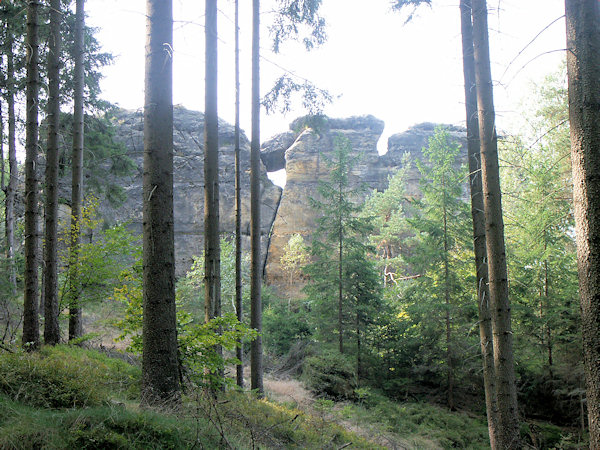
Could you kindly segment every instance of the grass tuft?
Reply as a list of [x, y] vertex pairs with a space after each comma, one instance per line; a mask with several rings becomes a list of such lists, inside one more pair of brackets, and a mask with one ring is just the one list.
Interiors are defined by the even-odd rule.
[[11, 399], [32, 406], [54, 409], [97, 406], [108, 403], [112, 398], [135, 398], [139, 393], [140, 369], [125, 362], [94, 351], [66, 346], [44, 347], [40, 352], [5, 354], [0, 357], [0, 392]]

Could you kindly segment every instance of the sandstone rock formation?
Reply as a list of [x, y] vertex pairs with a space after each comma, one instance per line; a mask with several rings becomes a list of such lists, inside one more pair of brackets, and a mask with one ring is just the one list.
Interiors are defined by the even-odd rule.
[[[350, 175], [350, 183], [355, 186], [366, 184], [365, 196], [373, 190], [383, 190], [387, 187], [389, 176], [396, 172], [403, 164], [403, 155], [408, 152], [412, 159], [422, 159], [422, 148], [427, 146], [429, 137], [434, 134], [435, 124], [426, 123], [414, 126], [405, 132], [391, 136], [388, 141], [388, 153], [379, 157], [377, 150], [377, 143], [381, 136], [384, 126], [382, 121], [371, 116], [363, 116], [343, 119], [322, 118], [317, 127], [313, 128], [304, 126], [306, 121], [302, 118], [292, 123], [290, 131], [277, 136], [263, 145], [263, 160], [269, 171], [281, 169], [284, 161], [287, 175], [286, 184], [272, 229], [271, 238], [268, 250], [266, 273], [268, 282], [277, 285], [283, 283], [280, 261], [284, 247], [292, 235], [299, 233], [310, 243], [315, 225], [316, 216], [309, 203], [309, 197], [317, 198], [317, 187], [319, 180], [328, 176], [327, 167], [322, 158], [333, 151], [333, 141], [336, 135], [346, 136], [351, 144], [353, 154], [360, 155], [359, 162]], [[409, 195], [419, 196], [419, 171], [414, 167], [409, 173], [407, 190]], [[466, 158], [466, 130], [457, 127], [446, 126], [453, 139], [462, 144], [464, 158]]]
[[[293, 234], [300, 233], [310, 242], [315, 225], [316, 216], [309, 203], [309, 198], [316, 198], [319, 180], [328, 177], [328, 168], [323, 158], [331, 153], [336, 135], [345, 136], [350, 142], [353, 153], [360, 158], [349, 178], [353, 185], [365, 184], [367, 188], [363, 197], [374, 189], [382, 190], [387, 187], [388, 179], [403, 163], [403, 155], [408, 152], [414, 160], [422, 158], [422, 148], [427, 146], [429, 137], [434, 133], [435, 125], [428, 123], [417, 125], [402, 133], [391, 136], [388, 142], [388, 153], [378, 156], [377, 145], [385, 124], [371, 115], [343, 119], [304, 117], [293, 121], [289, 130], [264, 143], [261, 149], [261, 157], [266, 168], [262, 176], [262, 246], [265, 259], [267, 282], [281, 284], [280, 258], [285, 245]], [[177, 275], [183, 275], [189, 269], [193, 256], [203, 254], [203, 160], [203, 114], [177, 107], [174, 110], [174, 180], [175, 234]], [[117, 209], [103, 204], [102, 213], [107, 223], [130, 222], [134, 231], [141, 233], [142, 219], [143, 112], [121, 110], [115, 115], [116, 139], [125, 145], [137, 168], [134, 174], [119, 183], [125, 187], [127, 201]], [[222, 234], [233, 236], [235, 225], [234, 194], [234, 128], [221, 120], [219, 124], [220, 154], [220, 217]], [[244, 247], [249, 248], [249, 140], [242, 134], [241, 150], [243, 171], [242, 178]], [[267, 178], [267, 171], [272, 172], [286, 168], [287, 180], [284, 192]], [[413, 169], [409, 174], [408, 191], [410, 195], [418, 195], [419, 178], [417, 169]], [[466, 134], [463, 128], [448, 126], [449, 134], [466, 148]]]
[[[186, 273], [192, 263], [192, 256], [201, 255], [203, 251], [204, 189], [204, 156], [203, 143], [204, 117], [203, 113], [187, 110], [181, 107], [174, 107], [174, 191], [176, 271], [179, 276]], [[143, 156], [143, 115], [141, 111], [128, 111], [122, 110], [116, 114], [116, 139], [126, 145], [129, 155], [135, 162], [138, 170], [124, 183], [128, 200], [116, 210], [104, 204], [102, 213], [108, 223], [129, 221], [136, 232], [141, 233], [142, 227], [142, 178]], [[233, 235], [235, 228], [234, 188], [234, 130], [232, 126], [220, 120], [219, 133], [220, 224], [223, 235]], [[281, 194], [281, 189], [271, 183], [265, 172], [262, 174], [261, 211], [263, 222], [262, 230], [263, 254], [266, 258], [266, 248], [270, 230]], [[249, 157], [250, 147], [248, 139], [242, 133], [241, 142], [243, 211], [242, 228], [245, 238], [244, 245], [249, 248], [250, 191], [249, 186]]]

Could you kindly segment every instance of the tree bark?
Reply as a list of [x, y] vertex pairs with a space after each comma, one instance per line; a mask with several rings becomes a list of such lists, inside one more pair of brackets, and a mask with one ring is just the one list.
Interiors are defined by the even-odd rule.
[[[338, 347], [340, 354], [344, 354], [343, 325], [343, 230], [342, 215], [340, 210], [338, 225], [338, 277], [337, 281], [338, 287]], [[339, 192], [339, 202], [342, 203], [342, 184], [340, 181]]]
[[84, 37], [85, 14], [84, 10], [85, 0], [76, 0], [75, 50], [74, 81], [73, 103], [74, 101], [73, 118], [72, 172], [71, 215], [71, 230], [70, 241], [69, 274], [71, 285], [69, 293], [69, 342], [82, 336], [83, 331], [82, 322], [82, 313], [80, 301], [79, 270], [79, 255], [81, 240], [81, 229], [83, 186], [83, 161], [84, 139], [84, 55], [85, 48]]
[[15, 199], [17, 187], [17, 181], [18, 171], [16, 155], [16, 128], [15, 105], [14, 94], [15, 90], [13, 42], [12, 31], [9, 20], [7, 24], [7, 38], [5, 44], [7, 63], [7, 95], [8, 117], [8, 147], [9, 169], [9, 178], [6, 193], [6, 215], [5, 219], [6, 247], [6, 255], [9, 266], [9, 281], [13, 297], [17, 295], [16, 274], [16, 270], [14, 260], [15, 239], [14, 235], [15, 221]]
[[173, 111], [172, 98], [173, 20], [172, 1], [158, 0], [147, 0], [145, 84], [143, 196], [143, 347], [142, 370], [142, 405], [176, 405], [180, 400], [179, 367], [177, 340], [175, 296], [174, 220], [173, 205]]
[[600, 5], [597, 0], [565, 0], [567, 32], [567, 61], [573, 185], [574, 212], [576, 227], [576, 235], [582, 327], [582, 331], [590, 441], [590, 448], [600, 448], [600, 240], [600, 144]]
[[[239, 322], [243, 323], [243, 302], [242, 279], [242, 253], [241, 230], [242, 209], [241, 190], [241, 166], [240, 143], [240, 69], [239, 54], [240, 50], [239, 35], [239, 0], [235, 0], [235, 110], [235, 129], [234, 133], [235, 145], [235, 208], [236, 212], [235, 225], [235, 253], [236, 257], [235, 266], [235, 277], [236, 295], [235, 299], [236, 315]], [[243, 343], [239, 339], [236, 351], [236, 356], [240, 363], [236, 365], [236, 383], [240, 388], [244, 388], [243, 362], [244, 358]]]
[[205, 68], [206, 72], [205, 87], [204, 155], [205, 202], [204, 215], [205, 285], [205, 318], [207, 322], [220, 315], [221, 294], [220, 285], [219, 201], [218, 154], [218, 123], [217, 98], [217, 0], [206, 0], [205, 28], [206, 46]]
[[252, 102], [251, 109], [252, 113], [251, 128], [252, 132], [251, 143], [251, 188], [251, 312], [251, 327], [257, 331], [258, 335], [251, 345], [251, 389], [256, 390], [261, 398], [264, 394], [263, 377], [262, 332], [262, 312], [261, 289], [262, 278], [261, 263], [261, 242], [260, 227], [261, 223], [260, 210], [260, 72], [259, 68], [260, 56], [260, 0], [253, 0], [252, 66]]
[[468, 158], [472, 220], [473, 226], [473, 242], [476, 273], [480, 339], [483, 364], [483, 375], [489, 436], [492, 450], [497, 448], [497, 407], [491, 319], [489, 307], [488, 272], [486, 261], [485, 219], [482, 187], [479, 130], [479, 123], [477, 113], [477, 98], [474, 63], [471, 0], [461, 0], [460, 4], [464, 81], [465, 79], [465, 94]]
[[[6, 192], [5, 165], [4, 142], [4, 127], [5, 121], [4, 116], [4, 112], [1, 99], [0, 100], [0, 188], [5, 194]], [[0, 65], [4, 66], [3, 65], [2, 57], [0, 55]], [[5, 83], [5, 79], [1, 80]]]
[[25, 171], [25, 278], [24, 301], [23, 334], [23, 345], [35, 350], [39, 345], [38, 290], [38, 237], [37, 233], [38, 189], [38, 183], [36, 171], [38, 156], [38, 131], [39, 57], [38, 18], [39, 3], [35, 0], [29, 0], [27, 10], [27, 77], [26, 100], [27, 111], [26, 116], [26, 148]]
[[363, 372], [362, 366], [361, 341], [361, 328], [360, 305], [360, 301], [357, 297], [356, 321], [357, 351], [356, 361], [357, 367], [356, 371], [358, 383], [360, 386], [360, 382]]
[[46, 161], [46, 195], [45, 218], [44, 289], [44, 340], [46, 344], [54, 345], [60, 342], [58, 288], [57, 246], [58, 216], [58, 159], [59, 155], [58, 140], [60, 105], [59, 94], [60, 82], [61, 18], [62, 14], [60, 0], [50, 0], [50, 33], [47, 58], [48, 84], [49, 97], [47, 107], [47, 119], [48, 131]]
[[450, 280], [448, 254], [449, 251], [448, 240], [447, 211], [446, 206], [446, 198], [445, 177], [442, 181], [444, 190], [443, 199], [443, 250], [444, 254], [443, 258], [444, 270], [444, 298], [445, 306], [446, 346], [447, 374], [447, 401], [449, 410], [454, 410], [454, 398], [453, 391], [454, 387], [453, 366], [451, 339], [450, 288]]
[[[221, 316], [221, 285], [220, 262], [219, 205], [219, 194], [218, 127], [218, 106], [217, 102], [218, 94], [218, 43], [217, 20], [217, 0], [205, 0], [205, 101], [204, 142], [204, 178], [205, 182], [204, 223], [204, 257], [205, 313], [205, 322]], [[222, 355], [222, 347], [218, 345], [214, 347], [218, 354]], [[219, 376], [224, 379], [224, 372], [220, 371]]]
[[473, 0], [472, 4], [474, 57], [477, 93], [482, 179], [482, 189], [484, 196], [484, 210], [490, 298], [493, 336], [494, 362], [496, 379], [498, 414], [498, 447], [504, 449], [521, 449], [515, 377], [514, 370], [510, 304], [508, 293], [508, 283], [501, 198], [493, 92], [489, 52], [489, 45], [486, 0]]

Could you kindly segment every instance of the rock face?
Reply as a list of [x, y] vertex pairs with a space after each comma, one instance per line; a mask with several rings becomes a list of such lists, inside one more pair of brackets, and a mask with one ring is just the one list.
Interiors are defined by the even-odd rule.
[[[204, 152], [203, 145], [204, 115], [199, 112], [190, 111], [177, 106], [174, 110], [174, 191], [176, 271], [178, 276], [185, 274], [192, 262], [192, 256], [202, 255], [203, 250], [204, 190]], [[130, 221], [133, 229], [141, 235], [142, 227], [143, 116], [141, 111], [122, 111], [116, 114], [116, 139], [126, 145], [130, 156], [138, 167], [136, 171], [125, 183], [127, 201], [116, 210], [104, 204], [102, 213], [108, 223]], [[223, 235], [232, 235], [235, 231], [234, 149], [234, 128], [225, 122], [219, 121], [219, 132], [220, 227]], [[263, 256], [266, 254], [269, 233], [281, 195], [281, 189], [271, 183], [264, 170], [262, 175], [261, 200]], [[244, 247], [249, 248], [250, 191], [249, 186], [249, 159], [250, 147], [248, 139], [242, 134], [241, 141], [242, 179], [242, 229]]]
[[[283, 281], [279, 263], [283, 250], [292, 234], [300, 233], [310, 243], [317, 218], [308, 199], [318, 197], [317, 188], [319, 181], [328, 177], [328, 167], [324, 159], [333, 152], [335, 138], [340, 135], [347, 138], [358, 161], [350, 175], [350, 183], [355, 186], [362, 184], [368, 188], [363, 197], [373, 190], [385, 190], [389, 176], [402, 166], [404, 153], [409, 153], [413, 159], [422, 159], [422, 148], [427, 146], [429, 137], [434, 133], [435, 125], [428, 123], [417, 125], [402, 133], [391, 136], [388, 142], [388, 153], [378, 156], [377, 145], [385, 124], [371, 115], [341, 119], [319, 117], [317, 122], [308, 116], [292, 122], [289, 130], [264, 143], [261, 149], [261, 157], [266, 168], [262, 175], [261, 200], [262, 228], [262, 250], [265, 260], [267, 282], [280, 285]], [[192, 257], [203, 253], [204, 189], [203, 114], [177, 107], [174, 110], [174, 193], [176, 272], [180, 277], [190, 268]], [[136, 233], [142, 233], [143, 116], [141, 111], [121, 111], [115, 114], [116, 139], [125, 145], [137, 168], [134, 174], [119, 182], [125, 187], [127, 201], [117, 209], [102, 204], [102, 214], [108, 224], [128, 221]], [[235, 228], [234, 189], [234, 128], [221, 120], [219, 126], [219, 140], [220, 222], [222, 234], [233, 236]], [[244, 249], [249, 250], [250, 213], [249, 162], [250, 145], [243, 133], [241, 140], [243, 216], [242, 223]], [[287, 180], [284, 192], [267, 178], [267, 171], [272, 172], [286, 168]], [[408, 194], [419, 196], [419, 176], [416, 168], [409, 173]], [[462, 144], [466, 160], [466, 133], [464, 129], [447, 126], [452, 138]]]
[[[402, 160], [405, 154], [410, 155], [410, 159], [414, 161], [423, 159], [422, 149], [428, 146], [429, 137], [432, 137], [438, 124], [428, 123], [421, 123], [410, 128], [405, 132], [392, 135], [388, 140], [388, 152], [380, 157], [379, 164], [383, 170], [388, 167], [391, 175], [403, 165]], [[442, 125], [445, 130], [449, 133], [451, 140], [459, 144], [461, 147], [460, 159], [461, 163], [467, 164], [467, 144], [466, 129], [450, 125]], [[419, 183], [420, 179], [420, 175], [416, 165], [413, 164], [407, 175], [407, 195], [419, 197], [420, 193]], [[465, 191], [468, 196], [467, 187], [469, 186], [465, 185]]]
[[[319, 180], [328, 177], [328, 169], [322, 158], [328, 156], [333, 150], [335, 136], [340, 135], [347, 137], [351, 144], [353, 154], [360, 155], [359, 161], [350, 175], [350, 184], [356, 186], [364, 183], [368, 188], [365, 195], [372, 190], [382, 191], [387, 187], [389, 177], [402, 167], [404, 154], [409, 153], [412, 159], [422, 159], [422, 148], [428, 146], [428, 140], [434, 133], [436, 125], [428, 123], [417, 125], [402, 133], [391, 136], [388, 142], [388, 153], [379, 157], [377, 150], [377, 143], [381, 136], [384, 126], [383, 122], [371, 116], [362, 116], [345, 119], [335, 119], [323, 118], [316, 129], [304, 127], [302, 118], [292, 123], [290, 131], [275, 137], [263, 146], [263, 160], [269, 170], [280, 170], [282, 158], [285, 163], [287, 181], [273, 226], [268, 251], [266, 272], [268, 283], [282, 286], [283, 278], [280, 262], [284, 247], [292, 235], [297, 233], [302, 235], [306, 241], [310, 242], [317, 218], [310, 205], [309, 198], [318, 198], [317, 188]], [[419, 176], [417, 168], [410, 170], [407, 190], [409, 195], [419, 196]], [[463, 153], [466, 162], [466, 131], [462, 128], [446, 126], [452, 137], [465, 149]]]

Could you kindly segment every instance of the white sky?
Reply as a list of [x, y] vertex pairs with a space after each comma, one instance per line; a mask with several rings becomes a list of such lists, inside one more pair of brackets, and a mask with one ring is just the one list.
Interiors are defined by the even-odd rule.
[[[279, 56], [271, 54], [267, 29], [262, 34], [263, 57], [331, 91], [335, 98], [334, 102], [324, 112], [332, 117], [371, 114], [385, 121], [384, 138], [423, 121], [458, 124], [464, 123], [464, 98], [458, 0], [433, 0], [433, 8], [421, 7], [411, 23], [404, 25], [405, 16], [391, 11], [391, 0], [323, 0], [322, 13], [328, 24], [328, 42], [320, 48], [307, 53], [299, 44], [285, 43]], [[507, 127], [509, 122], [515, 122], [515, 113], [532, 80], [539, 81], [544, 75], [557, 69], [564, 52], [556, 51], [565, 48], [564, 19], [560, 19], [546, 30], [532, 45], [526, 47], [542, 29], [564, 14], [564, 0], [488, 0], [493, 78], [496, 82], [495, 97], [499, 128]], [[137, 109], [143, 105], [145, 25], [145, 2], [141, 0], [87, 0], [88, 24], [101, 28], [98, 37], [104, 48], [117, 56], [115, 64], [104, 71], [103, 97], [126, 108]], [[204, 1], [174, 0], [175, 16], [174, 103], [196, 110], [204, 110]], [[232, 124], [234, 116], [233, 51], [233, 0], [221, 0], [219, 18], [219, 115]], [[251, 0], [242, 1], [241, 41], [242, 45], [242, 128], [249, 132], [250, 78]], [[289, 122], [306, 112], [299, 107], [286, 117], [262, 115], [261, 136], [263, 141], [274, 134], [287, 130]], [[262, 59], [262, 95], [269, 89], [282, 72], [281, 68]], [[267, 12], [261, 18], [265, 28], [270, 18]], [[268, 10], [268, 1], [263, 1], [263, 11]]]

